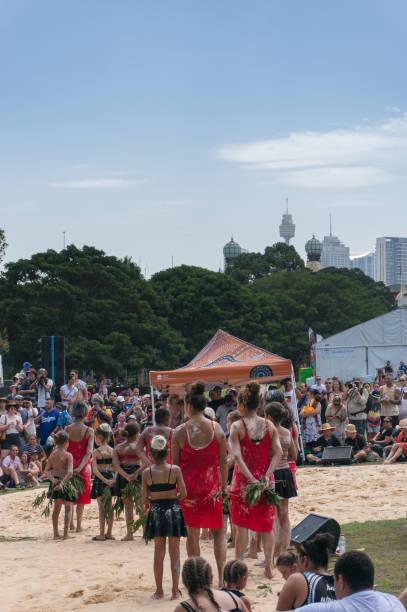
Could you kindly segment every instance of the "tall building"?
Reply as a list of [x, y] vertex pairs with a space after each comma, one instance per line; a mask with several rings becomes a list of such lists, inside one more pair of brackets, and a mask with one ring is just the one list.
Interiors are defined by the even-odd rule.
[[282, 222], [279, 227], [280, 237], [283, 238], [286, 244], [289, 245], [290, 239], [294, 238], [295, 232], [295, 225], [292, 219], [292, 215], [288, 213], [288, 198], [286, 201], [286, 213], [283, 214], [282, 218]]
[[322, 247], [321, 263], [323, 267], [350, 268], [350, 249], [341, 243], [338, 237], [332, 235], [331, 215], [330, 217], [330, 232], [329, 236], [325, 236], [322, 243]]
[[372, 252], [367, 252], [360, 255], [350, 255], [350, 265], [351, 269], [359, 269], [366, 275], [374, 279], [375, 277], [374, 271], [375, 263], [375, 254]]
[[235, 242], [232, 235], [230, 242], [225, 245], [223, 249], [224, 261], [224, 269], [225, 269], [233, 265], [234, 259], [245, 251], [241, 248], [239, 244]]
[[307, 262], [306, 267], [310, 269], [313, 272], [317, 272], [322, 269], [321, 261], [321, 255], [323, 246], [321, 242], [313, 236], [311, 239], [306, 242], [305, 246], [305, 250], [307, 254]]
[[380, 237], [376, 239], [375, 266], [375, 281], [382, 281], [385, 285], [393, 286], [402, 284], [407, 284], [407, 238], [395, 237]]

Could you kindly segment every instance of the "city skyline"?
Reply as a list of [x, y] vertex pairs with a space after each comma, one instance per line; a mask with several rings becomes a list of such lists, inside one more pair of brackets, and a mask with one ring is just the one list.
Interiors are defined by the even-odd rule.
[[304, 244], [314, 233], [322, 238], [330, 210], [334, 216], [334, 233], [350, 247], [351, 254], [372, 250], [377, 236], [393, 236], [395, 221], [403, 218], [407, 183], [407, 83], [403, 77], [407, 43], [404, 33], [407, 5], [400, 0], [327, 3], [323, 0], [278, 2], [259, 0], [251, 4], [242, 0], [157, 2], [90, 0], [86, 3], [21, 0], [2, 4], [0, 48], [7, 60], [3, 75], [3, 95], [0, 100], [0, 187], [1, 227], [5, 229], [9, 245], [4, 261], [14, 261], [48, 249], [61, 250], [64, 239], [80, 247], [87, 243], [118, 257], [131, 256], [148, 276], [172, 265], [189, 264], [219, 270], [224, 243], [232, 236], [249, 251], [260, 251], [279, 240], [279, 227], [287, 198], [296, 228], [291, 243], [305, 260]]

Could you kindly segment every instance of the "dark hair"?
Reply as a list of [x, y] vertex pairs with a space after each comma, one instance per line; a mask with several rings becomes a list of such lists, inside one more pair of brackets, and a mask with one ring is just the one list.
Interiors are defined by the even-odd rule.
[[304, 558], [304, 556], [308, 556], [316, 569], [321, 568], [327, 568], [329, 559], [329, 551], [332, 547], [334, 539], [332, 535], [327, 533], [319, 533], [313, 538], [301, 544], [295, 544], [300, 558]]
[[271, 402], [277, 402], [283, 405], [286, 405], [284, 393], [282, 391], [276, 390], [269, 390], [266, 394], [266, 400], [268, 403]]
[[239, 421], [242, 417], [238, 411], [239, 410], [234, 410], [230, 412], [229, 412], [227, 416], [227, 419], [232, 423]]
[[55, 442], [57, 446], [61, 446], [66, 443], [69, 439], [68, 433], [64, 430], [60, 430], [62, 431], [57, 432], [55, 436]]
[[124, 429], [121, 433], [122, 437], [130, 438], [134, 436], [138, 433], [139, 433], [139, 426], [135, 420], [136, 419], [131, 419], [126, 425]]
[[71, 374], [72, 373], [76, 373], [74, 374], [79, 375], [79, 371], [75, 369], [70, 369], [69, 373]]
[[334, 573], [336, 578], [340, 575], [342, 575], [350, 589], [354, 592], [373, 588], [374, 582], [374, 566], [372, 561], [368, 555], [362, 552], [354, 550], [351, 550], [341, 555], [336, 562], [334, 569]]
[[187, 405], [189, 403], [196, 412], [203, 412], [206, 406], [205, 386], [205, 382], [199, 382], [192, 386], [191, 391], [187, 394], [186, 399]]
[[247, 410], [251, 411], [255, 411], [258, 407], [260, 399], [260, 385], [255, 382], [247, 384], [244, 390], [239, 393], [238, 398], [238, 402], [243, 404]]
[[281, 554], [280, 554], [276, 561], [276, 566], [282, 566], [292, 568], [294, 564], [298, 562], [298, 557], [295, 551], [291, 551], [289, 550], [285, 552]]
[[87, 406], [84, 401], [76, 400], [72, 405], [71, 409], [71, 413], [74, 418], [85, 418], [88, 412], [88, 410]]
[[266, 406], [265, 410], [265, 414], [271, 418], [271, 419], [277, 423], [281, 423], [282, 420], [284, 415], [284, 408], [282, 404], [274, 401], [275, 402], [268, 403]]
[[210, 587], [211, 567], [207, 561], [200, 557], [189, 557], [184, 563], [182, 571], [182, 579], [190, 597], [197, 610], [201, 609], [196, 599], [196, 594], [201, 590], [205, 591], [215, 609], [219, 611], [221, 610], [218, 604], [214, 598], [213, 593]]
[[287, 408], [283, 407], [283, 417], [280, 424], [283, 427], [291, 431], [291, 430], [294, 425], [294, 420], [291, 411], [287, 406]]
[[163, 407], [159, 407], [155, 412], [155, 420], [156, 424], [160, 425], [164, 423], [170, 417], [170, 413], [168, 409]]
[[248, 570], [247, 566], [243, 561], [239, 560], [232, 560], [227, 562], [224, 568], [223, 577], [224, 583], [227, 587], [228, 584], [236, 584], [240, 579], [248, 575]]

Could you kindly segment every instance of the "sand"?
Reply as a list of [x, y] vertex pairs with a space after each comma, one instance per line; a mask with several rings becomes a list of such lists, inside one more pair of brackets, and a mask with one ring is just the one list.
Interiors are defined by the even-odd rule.
[[[62, 610], [136, 611], [169, 612], [176, 606], [170, 600], [169, 562], [166, 558], [165, 581], [166, 600], [153, 601], [149, 598], [154, 589], [152, 567], [153, 543], [146, 545], [139, 536], [134, 542], [92, 542], [91, 537], [97, 533], [97, 511], [95, 501], [85, 509], [84, 532], [65, 542], [51, 540], [51, 521], [43, 519], [38, 511], [30, 507], [37, 491], [32, 490], [0, 496], [0, 539], [15, 538], [11, 541], [0, 541], [0, 561], [2, 572], [0, 609], [5, 612], [54, 612]], [[407, 492], [403, 485], [405, 478], [405, 464], [387, 466], [371, 464], [347, 467], [301, 469], [298, 473], [299, 495], [291, 504], [292, 525], [296, 524], [312, 511], [335, 518], [339, 523], [380, 519], [394, 519], [406, 516]], [[269, 582], [264, 578], [262, 569], [254, 566], [254, 560], [247, 560], [250, 572], [247, 593], [256, 612], [270, 612], [274, 607], [282, 582], [278, 575]], [[215, 567], [211, 543], [203, 542], [201, 553]], [[266, 598], [259, 597], [257, 585], [268, 583], [273, 590], [273, 595], [268, 594]], [[119, 539], [126, 529], [122, 519], [114, 524], [114, 533]], [[181, 543], [182, 560], [185, 559], [185, 542]], [[233, 558], [233, 551], [228, 550], [228, 558]]]

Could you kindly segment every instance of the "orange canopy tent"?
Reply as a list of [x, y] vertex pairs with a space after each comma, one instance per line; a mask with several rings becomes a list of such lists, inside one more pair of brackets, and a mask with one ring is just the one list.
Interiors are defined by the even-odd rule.
[[293, 370], [291, 361], [267, 351], [233, 336], [222, 330], [218, 330], [209, 342], [186, 366], [170, 371], [150, 371], [150, 385], [162, 390], [174, 387], [181, 387], [186, 384], [201, 381], [228, 386], [244, 385], [254, 379], [264, 383], [293, 377]]

